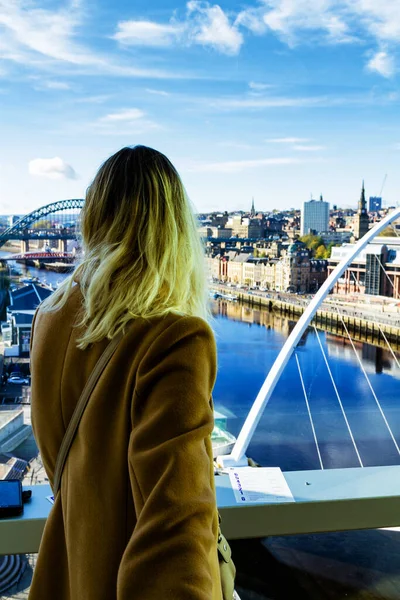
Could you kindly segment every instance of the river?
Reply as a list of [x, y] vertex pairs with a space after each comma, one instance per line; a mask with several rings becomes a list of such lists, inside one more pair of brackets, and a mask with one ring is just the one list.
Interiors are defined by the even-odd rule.
[[[370, 466], [400, 464], [400, 456], [378, 407], [378, 401], [388, 422], [394, 438], [400, 442], [400, 410], [399, 387], [400, 370], [390, 352], [361, 342], [355, 342], [356, 350], [376, 395], [376, 401], [348, 339], [318, 331], [345, 414], [363, 465]], [[213, 311], [216, 318], [213, 328], [216, 334], [218, 353], [218, 373], [213, 395], [215, 408], [230, 415], [227, 423], [229, 431], [237, 435], [275, 359], [294, 325], [286, 318], [271, 312], [224, 301], [213, 301]], [[278, 383], [255, 432], [247, 454], [263, 466], [279, 466], [284, 470], [320, 469], [320, 463], [295, 357], [293, 355]], [[297, 351], [322, 461], [324, 468], [340, 468], [361, 466], [314, 330], [310, 328]]]
[[[391, 437], [400, 442], [400, 404], [399, 391], [400, 369], [389, 351], [365, 343], [355, 342], [356, 350], [375, 393], [375, 398], [349, 341], [324, 332], [319, 333], [351, 433], [348, 428], [322, 354], [315, 331], [310, 328], [297, 351], [323, 466], [325, 468], [340, 468], [361, 466], [351, 436], [352, 435], [363, 465], [370, 466], [400, 464], [400, 455]], [[218, 373], [213, 395], [215, 408], [228, 415], [227, 425], [232, 434], [237, 435], [268, 372], [294, 325], [289, 319], [260, 308], [253, 308], [225, 301], [211, 301], [215, 320], [212, 326], [216, 335], [218, 354]], [[285, 470], [317, 469], [321, 467], [294, 355], [284, 371], [258, 425], [247, 453], [263, 466], [278, 466]], [[25, 275], [36, 276], [54, 285], [68, 275], [18, 265]], [[379, 408], [378, 402], [388, 423], [391, 433], [385, 423]]]

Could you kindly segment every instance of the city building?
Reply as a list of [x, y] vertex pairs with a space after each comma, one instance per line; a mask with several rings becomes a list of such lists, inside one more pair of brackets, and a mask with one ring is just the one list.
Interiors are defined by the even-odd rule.
[[315, 234], [327, 231], [329, 227], [329, 203], [324, 201], [321, 194], [319, 201], [312, 199], [309, 201], [304, 202], [301, 211], [301, 224], [300, 231], [302, 236], [310, 233]]
[[9, 215], [8, 218], [8, 227], [13, 227], [22, 217], [19, 215]]
[[[333, 291], [340, 294], [363, 293], [398, 298], [400, 294], [400, 240], [397, 240], [397, 244], [391, 243], [386, 243], [386, 238], [378, 237], [364, 249], [346, 270], [336, 284]], [[349, 252], [352, 244], [344, 244], [343, 246], [332, 248], [332, 256], [328, 260], [328, 276], [337, 265]]]
[[331, 243], [336, 244], [341, 244], [345, 243], [350, 242], [353, 233], [349, 230], [340, 231], [336, 230], [337, 231], [332, 231], [322, 232], [321, 235], [323, 242], [326, 246]]
[[203, 226], [198, 229], [200, 236], [204, 238], [225, 239], [232, 237], [232, 229], [225, 228], [218, 226], [212, 226], [206, 225], [208, 226]]
[[263, 228], [261, 224], [259, 219], [254, 219], [247, 217], [242, 217], [242, 215], [234, 215], [226, 222], [226, 227], [232, 229], [232, 236], [242, 238], [261, 238], [263, 234]]
[[379, 212], [382, 208], [382, 199], [381, 197], [377, 197], [371, 196], [369, 199], [369, 212]]
[[7, 320], [1, 324], [1, 333], [3, 337], [5, 358], [18, 356], [28, 358], [29, 354], [30, 339], [33, 316], [38, 305], [46, 298], [53, 293], [51, 289], [37, 284], [30, 284], [9, 292], [9, 303], [7, 307]]
[[288, 245], [287, 251], [283, 250], [280, 258], [262, 257], [255, 257], [250, 254], [240, 253], [233, 250], [229, 251], [225, 254], [206, 258], [209, 277], [238, 285], [263, 287], [269, 290], [300, 292], [316, 291], [326, 279], [327, 273], [327, 260], [310, 259], [310, 251], [300, 242]]
[[358, 209], [353, 221], [353, 235], [355, 240], [358, 240], [364, 236], [368, 232], [369, 228], [369, 219], [367, 210], [366, 205], [365, 195], [364, 180], [362, 184], [362, 189], [360, 199], [358, 205]]
[[294, 243], [289, 246], [286, 254], [276, 263], [275, 276], [275, 290], [285, 292], [305, 292], [309, 291], [310, 283], [310, 251], [300, 243]]

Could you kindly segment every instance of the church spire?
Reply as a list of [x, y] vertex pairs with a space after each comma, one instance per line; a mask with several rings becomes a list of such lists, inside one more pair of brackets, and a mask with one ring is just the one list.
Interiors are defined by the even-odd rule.
[[365, 214], [366, 212], [366, 205], [365, 194], [365, 190], [364, 179], [362, 182], [362, 187], [360, 199], [358, 207], [358, 214]]
[[254, 197], [252, 197], [252, 202], [251, 213], [250, 213], [253, 218], [255, 215], [254, 199]]
[[367, 210], [366, 205], [364, 179], [362, 183], [362, 188], [359, 202], [358, 203], [358, 208], [357, 213], [354, 218], [354, 228], [353, 230], [354, 234], [354, 238], [357, 240], [361, 238], [368, 232], [369, 228], [369, 219]]

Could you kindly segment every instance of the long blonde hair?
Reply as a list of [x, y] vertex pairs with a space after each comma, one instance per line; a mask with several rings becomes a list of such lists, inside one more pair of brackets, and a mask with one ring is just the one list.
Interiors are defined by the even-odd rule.
[[82, 256], [74, 271], [51, 296], [42, 302], [41, 309], [47, 311], [57, 310], [64, 306], [71, 291], [74, 278], [79, 281], [83, 297], [82, 318], [75, 326], [84, 328], [85, 332], [77, 341], [78, 348], [84, 349], [90, 344], [115, 335], [133, 318], [147, 318], [163, 316], [171, 312], [200, 317], [209, 322], [213, 321], [208, 300], [204, 250], [198, 231], [198, 223], [177, 171], [167, 157], [155, 150], [144, 146], [124, 147], [103, 163], [87, 191], [85, 203], [81, 213], [81, 234]]

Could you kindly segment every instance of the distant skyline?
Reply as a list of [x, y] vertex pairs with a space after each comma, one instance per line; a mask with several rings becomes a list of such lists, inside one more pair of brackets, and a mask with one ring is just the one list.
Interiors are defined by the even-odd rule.
[[146, 144], [164, 152], [178, 168], [196, 212], [250, 210], [253, 196], [256, 211], [297, 208], [312, 195], [339, 206], [356, 208], [364, 178], [367, 198], [380, 195], [384, 175], [388, 175], [383, 192], [383, 206], [396, 205], [400, 198], [400, 83], [400, 0], [388, 0], [383, 4], [366, 0], [250, 0], [246, 2], [161, 1], [94, 0], [90, 4], [77, 0], [3, 0], [0, 4], [0, 214], [24, 214], [58, 199], [81, 198], [102, 161], [124, 145]]

